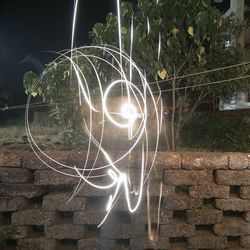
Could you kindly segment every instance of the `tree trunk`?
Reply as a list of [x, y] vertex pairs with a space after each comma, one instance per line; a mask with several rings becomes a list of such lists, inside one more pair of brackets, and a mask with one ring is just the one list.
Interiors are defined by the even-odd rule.
[[182, 127], [183, 121], [183, 103], [180, 103], [179, 111], [178, 115], [176, 128], [175, 135], [175, 144], [178, 145], [180, 141], [180, 132]]
[[172, 85], [172, 109], [171, 126], [171, 136], [172, 150], [175, 150], [176, 149], [175, 142], [175, 117], [176, 101], [176, 94], [175, 90], [176, 86], [176, 81], [174, 77]]

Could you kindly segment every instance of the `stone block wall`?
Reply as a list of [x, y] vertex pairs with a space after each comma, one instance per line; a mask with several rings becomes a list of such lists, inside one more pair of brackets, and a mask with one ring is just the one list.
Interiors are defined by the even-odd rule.
[[[111, 249], [118, 250], [129, 249], [133, 250], [148, 249], [194, 250], [205, 249], [216, 249], [239, 250], [250, 249], [250, 155], [237, 153], [193, 153], [183, 152], [179, 153], [165, 152], [158, 153], [149, 188], [150, 193], [151, 227], [154, 233], [157, 229], [158, 201], [161, 180], [163, 182], [158, 240], [152, 241], [148, 238], [148, 224], [146, 204], [146, 199], [144, 199], [138, 211], [133, 214], [128, 213], [122, 196], [105, 223], [102, 227], [97, 227], [105, 214], [104, 209], [109, 194], [86, 186], [69, 202], [68, 201], [79, 179], [72, 177], [66, 177], [47, 168], [30, 151], [0, 151], [0, 250], [80, 250]], [[64, 163], [70, 163], [80, 161], [76, 156], [77, 152], [61, 151], [52, 153], [54, 157]], [[140, 156], [131, 157], [130, 169], [135, 172]]]

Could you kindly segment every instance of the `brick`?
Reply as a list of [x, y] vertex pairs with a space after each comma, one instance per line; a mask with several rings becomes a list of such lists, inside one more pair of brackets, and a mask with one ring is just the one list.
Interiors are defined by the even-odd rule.
[[[138, 231], [135, 231], [139, 228], [138, 227], [134, 227], [129, 223], [118, 223], [106, 224], [106, 221], [105, 224], [101, 226], [101, 237], [104, 239], [127, 239], [139, 237], [145, 237], [147, 236], [145, 230], [145, 225], [143, 225], [143, 234], [140, 232], [139, 234]], [[115, 229], [114, 227], [115, 224]]]
[[208, 198], [229, 198], [230, 194], [230, 187], [228, 186], [224, 186], [218, 185], [212, 184], [214, 185], [201, 185], [191, 186], [189, 189], [189, 196], [192, 198], [203, 198], [201, 199]]
[[195, 236], [188, 239], [188, 247], [190, 248], [209, 249], [223, 249], [226, 247], [227, 243], [227, 238], [225, 237], [219, 237], [215, 235], [211, 232], [200, 232], [195, 235]]
[[33, 209], [29, 209], [21, 211], [15, 212], [12, 214], [12, 218], [11, 220], [12, 224], [21, 225], [49, 225], [55, 221], [56, 219], [56, 214], [52, 212], [45, 211], [40, 209], [35, 208]]
[[246, 250], [246, 249], [241, 247], [238, 241], [228, 241], [227, 247], [226, 250]]
[[121, 250], [119, 249], [123, 250], [123, 248], [116, 248], [116, 245], [115, 240], [103, 239], [93, 238], [90, 238], [86, 239], [82, 239], [78, 241], [78, 250], [108, 250], [112, 249], [113, 250]]
[[96, 160], [97, 152], [97, 151], [89, 151], [88, 160], [87, 157], [87, 151], [73, 151], [69, 153], [68, 158], [68, 164], [71, 166], [82, 167], [85, 165], [86, 159], [87, 159], [87, 163], [88, 163], [87, 166], [92, 166], [94, 162], [95, 164], [95, 166], [98, 167], [105, 165], [108, 163], [107, 161], [101, 153], [99, 153], [98, 157]]
[[71, 240], [65, 239], [67, 240], [62, 240], [58, 242], [57, 241], [57, 246], [56, 250], [60, 249], [61, 250], [78, 250], [77, 245], [77, 244], [76, 240]]
[[222, 221], [223, 217], [223, 212], [215, 209], [211, 207], [207, 208], [205, 208], [198, 210], [188, 210], [187, 213], [187, 222], [191, 223], [190, 224], [196, 225], [203, 224], [201, 225], [210, 224], [214, 224], [219, 223]]
[[[146, 175], [150, 174], [149, 175], [149, 177], [150, 187], [152, 184], [152, 186], [156, 185], [160, 186], [158, 185], [163, 182], [164, 173], [164, 169], [158, 167], [158, 168], [154, 166], [149, 173], [147, 170]], [[132, 175], [133, 175], [133, 173], [129, 174]]]
[[[175, 194], [175, 186], [171, 186], [163, 184], [162, 185], [162, 197], [173, 197]], [[160, 183], [156, 184], [157, 183], [151, 184], [151, 182], [149, 188], [150, 196], [154, 196], [159, 197], [160, 193]], [[144, 190], [146, 193], [146, 188]]]
[[15, 211], [21, 209], [26, 205], [27, 205], [27, 200], [22, 197], [0, 197], [0, 212], [13, 211]]
[[[129, 242], [127, 243], [126, 241], [125, 243], [121, 242], [115, 242], [114, 246], [111, 248], [114, 250], [131, 250], [130, 245], [129, 247]], [[105, 249], [107, 250], [111, 249], [109, 248], [110, 249]]]
[[232, 153], [230, 154], [229, 155], [229, 169], [236, 170], [240, 170], [248, 168], [250, 165], [250, 161], [249, 157], [245, 154], [239, 153]]
[[202, 200], [200, 199], [193, 199], [189, 197], [185, 194], [176, 194], [176, 196], [174, 197], [167, 197], [163, 199], [163, 203], [162, 207], [167, 208], [165, 209], [180, 210], [193, 209], [200, 208], [202, 205]]
[[243, 218], [237, 217], [224, 217], [223, 222], [220, 224], [218, 224], [214, 225], [214, 232], [219, 236], [240, 236], [249, 235], [250, 229], [250, 223], [247, 222], [242, 219]]
[[99, 250], [108, 250], [110, 249], [119, 250], [114, 248], [115, 246], [115, 240], [106, 239], [102, 239], [100, 242], [99, 246]]
[[241, 236], [240, 239], [240, 245], [244, 248], [250, 249], [250, 235], [246, 236]]
[[[86, 183], [86, 184], [82, 186], [80, 190], [77, 192], [76, 196], [91, 197], [95, 197], [108, 196], [110, 194], [110, 190], [108, 189], [98, 189], [91, 186]], [[98, 184], [100, 184], [99, 181]]]
[[46, 238], [61, 239], [79, 239], [84, 238], [85, 234], [85, 229], [83, 225], [62, 224], [61, 224], [57, 224], [59, 225], [49, 225], [45, 227], [45, 236]]
[[189, 249], [186, 242], [170, 242], [169, 249], [170, 250], [197, 250], [192, 248], [190, 248]]
[[7, 225], [3, 226], [0, 226], [0, 232], [1, 238], [8, 239], [18, 239], [27, 238], [31, 233], [31, 229], [29, 227], [25, 226]]
[[[169, 222], [171, 220], [173, 212], [169, 209], [168, 209], [161, 207], [160, 209], [160, 213], [159, 224], [165, 224]], [[152, 208], [151, 206], [150, 211], [150, 215], [151, 223], [158, 223], [158, 208]], [[147, 221], [148, 215], [147, 216], [145, 221]]]
[[122, 239], [122, 224], [110, 224], [104, 223], [101, 228], [101, 237], [105, 238], [106, 239]]
[[[22, 157], [22, 165], [25, 169], [26, 168], [34, 170], [38, 170], [47, 169], [47, 166], [33, 153], [35, 152], [23, 152]], [[68, 152], [66, 151], [61, 150], [59, 151], [44, 151], [45, 155], [46, 154], [53, 159], [61, 163], [62, 164], [66, 164], [67, 166], [68, 160]], [[59, 169], [66, 168], [54, 162], [43, 155], [39, 154], [39, 155], [47, 164], [56, 169]]]
[[35, 173], [35, 181], [34, 181], [36, 185], [73, 185], [78, 183], [79, 182], [79, 178], [68, 176], [64, 174], [63, 173], [72, 174], [73, 175], [77, 176], [77, 173], [73, 170], [65, 169], [61, 169], [62, 173], [60, 173], [53, 170], [37, 170]]
[[131, 250], [136, 250], [141, 249], [139, 250], [148, 249], [168, 249], [169, 246], [169, 242], [167, 238], [160, 238], [157, 240], [153, 241], [151, 240], [147, 237], [144, 238], [130, 239], [130, 246]]
[[212, 171], [202, 170], [165, 170], [164, 177], [164, 184], [169, 185], [199, 185], [206, 184], [214, 182], [213, 181]]
[[101, 240], [93, 238], [95, 239], [82, 239], [78, 241], [78, 250], [100, 250], [100, 241]]
[[[134, 187], [138, 189], [141, 181], [141, 175], [142, 173], [141, 168], [130, 168], [129, 171], [130, 182], [133, 186]], [[151, 174], [153, 172], [152, 170]]]
[[[164, 169], [181, 169], [181, 156], [179, 153], [173, 152], [157, 152], [155, 159], [154, 158], [154, 153], [153, 152], [149, 152], [148, 159], [148, 163], [149, 165], [152, 164], [153, 160], [154, 159], [154, 165], [156, 167], [158, 167]], [[141, 157], [138, 157], [138, 161], [141, 161]]]
[[129, 238], [140, 238], [147, 237], [147, 233], [145, 229], [145, 224], [140, 224], [136, 223], [136, 221], [131, 220], [131, 224], [126, 224], [122, 229], [122, 234], [124, 234], [125, 233], [130, 235], [131, 237]]
[[191, 237], [195, 235], [195, 226], [182, 221], [177, 219], [171, 219], [173, 220], [169, 223], [165, 225], [161, 225], [160, 228], [160, 236], [163, 237]]
[[7, 151], [1, 150], [0, 153], [0, 167], [20, 167], [21, 165], [21, 155], [20, 151]]
[[[136, 224], [142, 224], [144, 225], [148, 223], [148, 218], [147, 209], [145, 208], [146, 209], [141, 209], [141, 210], [135, 213], [131, 214], [131, 221], [132, 221]], [[161, 206], [160, 213], [160, 224], [165, 224], [169, 222], [172, 217], [173, 211], [169, 209], [167, 209], [163, 206]], [[150, 209], [150, 215], [151, 223], [158, 223], [158, 209], [155, 205], [155, 207], [151, 206]]]
[[248, 222], [250, 222], [250, 210], [249, 212], [245, 212], [243, 218]]
[[[124, 194], [121, 195], [121, 196], [115, 204], [112, 210], [115, 211], [128, 211], [128, 205], [127, 207], [126, 197], [125, 199]], [[107, 199], [108, 201], [108, 198]]]
[[228, 169], [228, 156], [224, 154], [218, 153], [195, 153], [191, 152], [193, 153], [186, 153], [182, 154], [182, 168], [185, 169], [193, 169], [198, 170], [205, 169], [209, 170], [210, 169]]
[[[98, 224], [102, 221], [106, 214], [103, 207], [103, 210], [90, 210], [80, 211], [74, 212], [73, 219], [73, 223], [77, 225], [87, 224], [89, 225]], [[107, 221], [109, 219], [108, 217]]]
[[34, 238], [30, 239], [22, 239], [18, 241], [17, 245], [17, 249], [20, 250], [56, 250], [57, 247], [56, 240], [44, 238]]
[[24, 152], [22, 156], [22, 167], [24, 168], [33, 169], [31, 170], [45, 169], [47, 168], [43, 162], [35, 155], [33, 151], [31, 152]]
[[249, 211], [250, 209], [250, 200], [245, 200], [238, 198], [231, 198], [229, 199], [216, 199], [215, 204], [216, 204], [216, 208], [226, 211], [226, 210], [237, 211]]
[[71, 197], [71, 193], [51, 193], [53, 194], [49, 194], [43, 197], [43, 209], [50, 211], [53, 210], [64, 211], [68, 211], [85, 210], [86, 204], [86, 199], [83, 197], [73, 197], [69, 202], [69, 200]]
[[218, 170], [216, 176], [216, 183], [220, 185], [236, 185], [240, 186], [241, 185], [250, 185], [250, 170], [235, 171], [231, 170], [233, 171]]
[[0, 184], [0, 196], [9, 196], [13, 197], [18, 196], [22, 196], [26, 198], [32, 198], [38, 196], [40, 196], [45, 193], [46, 190], [42, 187], [39, 187], [32, 184]]
[[33, 174], [27, 169], [13, 168], [2, 168], [4, 167], [0, 168], [0, 183], [24, 183], [31, 182], [33, 178]]
[[[125, 223], [121, 225], [121, 238], [123, 239], [127, 239], [134, 238], [135, 236], [135, 229], [134, 231], [130, 223]], [[144, 228], [145, 230], [145, 227]]]
[[240, 197], [243, 199], [249, 199], [250, 201], [250, 185], [248, 186], [241, 186], [240, 189]]
[[130, 168], [134, 168], [138, 166], [141, 166], [141, 157], [137, 157], [137, 153], [133, 151], [131, 153], [124, 157], [124, 155], [125, 151], [118, 151], [116, 152], [112, 150], [113, 152], [109, 152], [109, 154], [110, 156], [110, 153], [113, 153], [113, 155], [111, 155], [111, 159], [116, 160], [120, 159], [122, 157], [124, 158], [120, 160], [119, 161], [118, 165], [120, 170], [121, 168], [122, 170]]

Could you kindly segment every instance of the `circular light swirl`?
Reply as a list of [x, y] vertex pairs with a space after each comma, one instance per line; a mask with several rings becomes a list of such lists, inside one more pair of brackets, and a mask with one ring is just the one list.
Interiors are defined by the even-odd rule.
[[[152, 168], [158, 145], [160, 131], [161, 129], [162, 113], [157, 102], [159, 101], [158, 97], [154, 96], [144, 75], [129, 56], [123, 52], [121, 54], [118, 48], [103, 46], [86, 46], [61, 54], [55, 62], [59, 63], [62, 59], [67, 61], [78, 84], [79, 90], [80, 105], [88, 108], [88, 113], [89, 121], [83, 116], [84, 129], [88, 136], [88, 143], [87, 155], [83, 166], [74, 166], [61, 163], [40, 148], [31, 132], [29, 121], [29, 106], [32, 95], [29, 95], [26, 108], [26, 116], [25, 120], [26, 130], [31, 148], [37, 156], [45, 165], [62, 174], [80, 179], [72, 197], [82, 188], [84, 188], [84, 182], [96, 189], [110, 190], [111, 193], [106, 208], [107, 214], [100, 223], [100, 225], [105, 221], [123, 191], [125, 194], [127, 205], [130, 212], [136, 211], [142, 198], [143, 186]], [[105, 141], [105, 129], [109, 123], [116, 127], [117, 130], [127, 131], [127, 140], [130, 146], [116, 159], [112, 159], [109, 149], [103, 144]], [[141, 151], [141, 161], [139, 183], [139, 187], [134, 189], [127, 170], [118, 165], [136, 149], [138, 151], [139, 147]], [[154, 143], [155, 152], [153, 157], [153, 161], [148, 162], [148, 150], [149, 146], [148, 135], [149, 104], [150, 106], [150, 112], [155, 114], [156, 139]], [[109, 83], [107, 87], [103, 87], [108, 84], [103, 82], [95, 62], [103, 63], [112, 71], [116, 73], [120, 78]], [[117, 88], [122, 93], [121, 100], [123, 100], [118, 106], [115, 111], [109, 105], [109, 101]], [[100, 132], [100, 137], [96, 136], [93, 130], [94, 125], [92, 120], [95, 115], [99, 115], [102, 118]], [[100, 93], [98, 97], [94, 96], [91, 91], [91, 85], [88, 81], [91, 75], [91, 81], [96, 82]], [[91, 74], [85, 72], [78, 63], [80, 61], [91, 68]], [[37, 84], [46, 76], [50, 68], [48, 67], [39, 78]], [[94, 163], [89, 163], [90, 155], [93, 151], [94, 146], [95, 158]], [[104, 157], [106, 163], [100, 166], [96, 163], [100, 157]], [[106, 178], [106, 184], [98, 183], [99, 179]], [[137, 84], [133, 83], [133, 77], [140, 80]], [[92, 101], [99, 99], [99, 105]], [[118, 59], [122, 57], [122, 63]], [[71, 172], [63, 170], [64, 169], [70, 170]], [[93, 54], [88, 52], [93, 50]], [[125, 73], [129, 71], [129, 76]], [[77, 55], [72, 57], [70, 54]]]

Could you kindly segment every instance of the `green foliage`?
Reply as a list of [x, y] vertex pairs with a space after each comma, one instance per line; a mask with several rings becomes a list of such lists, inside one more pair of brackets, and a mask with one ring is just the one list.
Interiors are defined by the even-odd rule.
[[34, 73], [30, 71], [25, 74], [23, 80], [23, 85], [25, 89], [26, 94], [30, 94], [34, 97], [38, 95], [43, 97], [44, 100], [53, 100], [61, 98], [68, 96], [70, 88], [69, 81], [69, 75], [70, 65], [68, 61], [64, 60], [59, 60], [58, 62], [54, 62], [48, 65], [41, 77], [39, 77]]
[[88, 139], [86, 135], [83, 131], [80, 130], [78, 131], [74, 129], [65, 129], [59, 133], [59, 140], [62, 145], [80, 146], [82, 146], [86, 145]]
[[[34, 72], [30, 71], [28, 72], [26, 72], [23, 78], [23, 85], [25, 89], [25, 92], [28, 96], [29, 92], [33, 97], [36, 97], [38, 93], [37, 91], [36, 93], [35, 89], [37, 88], [34, 87], [37, 81], [38, 81], [38, 77], [37, 76]], [[39, 91], [39, 92], [41, 95], [41, 91]]]
[[77, 87], [75, 83], [70, 84], [70, 64], [67, 60], [61, 59], [48, 65], [43, 75], [39, 77], [32, 72], [28, 72], [24, 75], [23, 84], [26, 94], [30, 94], [34, 97], [39, 96], [48, 103], [49, 111], [49, 115], [54, 121], [60, 129], [59, 133], [60, 143], [67, 145], [71, 145], [76, 142], [80, 143], [79, 139], [84, 137], [85, 133], [81, 129], [81, 123], [80, 116], [76, 114], [80, 113], [80, 108], [78, 102], [78, 91]]
[[[152, 80], [157, 79], [157, 71], [165, 69], [170, 77], [177, 75], [196, 72], [202, 70], [230, 65], [236, 62], [238, 63], [243, 60], [242, 55], [239, 48], [233, 48], [225, 49], [225, 42], [233, 40], [240, 29], [236, 19], [233, 15], [222, 20], [222, 14], [215, 8], [210, 5], [210, 1], [204, 0], [190, 0], [176, 1], [174, 0], [162, 1], [157, 5], [155, 1], [144, 0], [140, 0], [136, 6], [128, 2], [123, 2], [121, 7], [122, 19], [122, 45], [124, 50], [129, 54], [131, 41], [131, 23], [133, 18], [134, 29], [133, 50], [133, 58], [136, 62], [147, 74], [148, 79]], [[95, 24], [90, 34], [94, 44], [106, 44], [118, 46], [117, 18], [111, 13], [107, 16], [105, 25], [100, 23]], [[220, 76], [226, 77], [223, 72], [219, 75], [204, 75], [195, 78], [185, 79], [182, 83], [186, 85], [193, 85], [199, 83], [204, 83], [204, 80], [209, 80], [221, 79]], [[157, 53], [159, 37], [159, 33], [161, 33], [162, 54], [159, 61]], [[213, 92], [214, 88], [208, 87], [203, 91], [207, 91]], [[196, 88], [191, 91], [201, 91], [205, 88]], [[148, 20], [150, 24], [150, 31], [148, 34], [147, 24]], [[215, 95], [218, 88], [225, 89], [225, 87], [216, 86]], [[167, 83], [161, 88], [167, 88]]]
[[[182, 113], [183, 105], [188, 103], [191, 107], [190, 112], [190, 116], [194, 112], [201, 102], [222, 96], [228, 98], [232, 96], [237, 92], [246, 89], [247, 85], [247, 81], [241, 80], [232, 81], [210, 85], [204, 85], [204, 83], [214, 82], [243, 76], [249, 74], [249, 66], [244, 66], [181, 78], [174, 78], [179, 76], [188, 75], [213, 69], [229, 66], [240, 63], [244, 61], [243, 52], [241, 48], [235, 45], [227, 48], [225, 47], [227, 41], [234, 43], [238, 34], [242, 29], [242, 25], [233, 14], [227, 18], [223, 18], [219, 10], [212, 6], [210, 0], [184, 0], [180, 1], [172, 0], [161, 0], [157, 5], [155, 1], [147, 0], [139, 0], [137, 6], [127, 2], [123, 2], [121, 6], [122, 20], [121, 34], [122, 38], [122, 47], [125, 52], [129, 54], [131, 47], [131, 24], [133, 18], [134, 33], [132, 58], [137, 64], [146, 74], [148, 81], [163, 80], [160, 85], [161, 89], [165, 91], [165, 99], [168, 105], [172, 129], [169, 132], [171, 139], [172, 148], [175, 149], [175, 141], [179, 141], [179, 131], [189, 117], [183, 117]], [[117, 18], [111, 12], [106, 19], [106, 23], [102, 24], [98, 23], [94, 26], [90, 34], [94, 44], [107, 44], [118, 46]], [[158, 61], [159, 33], [161, 38], [161, 54]], [[150, 32], [148, 32], [148, 22], [150, 25]]]
[[[33, 72], [27, 72], [24, 76], [23, 83], [25, 90], [26, 94], [30, 93], [34, 96], [38, 95], [42, 96], [43, 100], [49, 101], [55, 103], [58, 101], [64, 101], [64, 98], [71, 99], [77, 99], [78, 91], [78, 86], [76, 76], [69, 58], [65, 57], [61, 57], [52, 63], [48, 64], [45, 70], [42, 75], [38, 78]], [[92, 94], [98, 91], [98, 84], [94, 81], [92, 81], [93, 69], [92, 64], [93, 65], [98, 68], [98, 61], [94, 59], [91, 61], [92, 65], [91, 65], [82, 54], [82, 52], [79, 48], [79, 50], [73, 52], [72, 57], [72, 61], [77, 62], [77, 66], [84, 75], [85, 80], [84, 81], [88, 82], [88, 87]], [[91, 49], [84, 49], [84, 53], [93, 55], [93, 57], [98, 55], [98, 51], [91, 51]], [[106, 83], [105, 74], [101, 70], [99, 77], [105, 81], [101, 81]]]
[[[182, 127], [194, 112], [201, 102], [221, 97], [229, 98], [239, 91], [244, 90], [247, 86], [247, 82], [243, 80], [233, 81], [211, 85], [203, 83], [221, 81], [249, 74], [249, 67], [245, 66], [175, 79], [176, 77], [233, 65], [244, 61], [242, 50], [239, 46], [224, 47], [227, 41], [234, 42], [242, 26], [234, 15], [224, 18], [217, 8], [212, 7], [210, 0], [161, 0], [156, 5], [156, 1], [146, 0], [139, 0], [137, 5], [127, 2], [121, 2], [121, 23], [122, 49], [129, 55], [131, 48], [131, 24], [133, 19], [133, 41], [132, 58], [146, 75], [148, 81], [162, 80], [160, 86], [164, 93], [168, 109], [170, 125], [171, 145], [174, 150], [175, 141], [179, 142], [179, 133]], [[71, 67], [69, 61], [63, 57], [57, 61], [48, 66], [44, 75], [39, 79], [31, 73], [27, 73], [24, 80], [25, 89], [34, 96], [39, 95], [54, 105], [51, 115], [57, 119], [58, 123], [62, 123], [63, 131], [67, 131], [79, 124], [76, 117], [70, 115], [80, 112], [75, 100], [78, 93], [77, 86], [74, 82], [75, 76], [71, 76]], [[93, 45], [99, 44], [119, 47], [118, 35], [117, 18], [114, 14], [109, 13], [104, 24], [96, 23], [90, 33]], [[84, 73], [86, 72], [87, 82], [91, 84], [89, 91], [98, 92], [98, 84], [92, 77], [93, 69], [81, 55], [81, 51], [74, 51], [73, 58]], [[118, 77], [118, 72], [110, 71], [110, 66], [97, 59], [92, 61], [97, 70], [103, 86]], [[102, 57], [110, 62], [109, 55], [89, 49], [89, 54]], [[73, 107], [56, 103], [64, 98], [73, 98]], [[190, 105], [190, 115], [184, 117], [182, 113], [185, 104]], [[161, 53], [158, 59], [159, 36], [161, 39]], [[137, 80], [135, 76], [133, 80], [136, 85]], [[125, 71], [128, 65], [124, 62]], [[148, 22], [150, 26], [150, 32], [148, 32]], [[36, 83], [35, 89], [30, 88]]]
[[223, 151], [231, 151], [250, 152], [250, 122], [249, 117], [245, 116], [233, 117], [223, 117], [216, 117], [218, 118], [195, 117], [185, 124], [181, 132], [181, 145], [184, 147], [200, 149], [204, 149], [212, 151], [220, 150]]
[[[39, 77], [32, 72], [28, 72], [25, 74], [23, 84], [25, 89], [25, 93], [37, 98], [40, 97], [48, 104], [49, 110], [49, 115], [58, 126], [60, 128], [59, 135], [61, 143], [68, 145], [85, 143], [86, 135], [83, 126], [82, 114], [84, 111], [84, 101], [81, 106], [79, 103], [79, 89], [77, 75], [72, 63], [74, 62], [83, 82], [88, 84], [88, 90], [91, 97], [99, 96], [99, 86], [95, 76], [94, 68], [101, 68], [98, 72], [98, 77], [104, 89], [106, 84], [114, 77], [114, 71], [110, 70], [111, 67], [104, 64], [100, 67], [103, 61], [96, 58], [102, 57], [102, 51], [100, 50], [87, 47], [82, 47], [70, 53], [63, 55], [48, 65], [42, 75]], [[87, 60], [85, 55], [91, 55]]]

